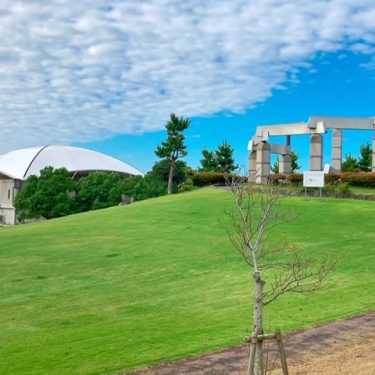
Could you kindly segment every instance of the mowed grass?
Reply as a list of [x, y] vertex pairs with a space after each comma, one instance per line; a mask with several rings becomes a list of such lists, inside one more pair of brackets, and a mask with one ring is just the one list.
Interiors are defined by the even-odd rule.
[[[249, 269], [231, 246], [226, 234], [227, 222], [221, 209], [232, 202], [229, 194], [222, 190], [209, 188], [192, 192], [140, 202], [132, 205], [81, 214], [41, 223], [0, 229], [0, 374], [110, 374], [160, 362], [193, 355], [241, 343], [251, 326], [251, 275]], [[279, 327], [286, 332], [375, 309], [375, 202], [345, 200], [289, 198], [284, 201], [291, 210], [300, 212], [299, 219], [277, 229], [276, 235], [287, 235], [290, 242], [306, 252], [312, 252], [318, 257], [327, 254], [337, 255], [340, 261], [330, 279], [335, 287], [309, 296], [293, 295], [286, 296], [266, 308], [266, 325], [272, 329]]]

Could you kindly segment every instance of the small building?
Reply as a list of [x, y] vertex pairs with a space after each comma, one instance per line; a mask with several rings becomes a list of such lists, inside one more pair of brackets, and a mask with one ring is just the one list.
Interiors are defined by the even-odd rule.
[[68, 146], [58, 146], [50, 145], [48, 146], [22, 149], [10, 152], [0, 156], [0, 223], [5, 224], [12, 225], [16, 223], [16, 213], [13, 204], [15, 197], [22, 187], [25, 180], [32, 175], [39, 175], [41, 170], [48, 166], [50, 166], [56, 169], [64, 167], [74, 176], [82, 176], [94, 171], [115, 172], [125, 176], [143, 175], [143, 173], [135, 168], [119, 160], [104, 154], [86, 149]]

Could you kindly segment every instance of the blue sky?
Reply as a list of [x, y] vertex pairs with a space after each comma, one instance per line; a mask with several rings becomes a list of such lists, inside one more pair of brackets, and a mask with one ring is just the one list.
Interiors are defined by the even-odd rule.
[[[235, 150], [236, 162], [245, 166], [247, 162], [247, 144], [257, 125], [290, 122], [307, 121], [309, 116], [316, 115], [328, 116], [369, 117], [375, 117], [375, 69], [368, 69], [362, 66], [368, 62], [368, 57], [350, 52], [336, 52], [338, 53], [322, 54], [310, 61], [310, 67], [301, 70], [297, 75], [295, 83], [286, 82], [284, 89], [275, 89], [269, 98], [240, 114], [223, 112], [203, 117], [191, 117], [191, 127], [186, 133], [188, 149], [188, 155], [184, 160], [194, 168], [200, 166], [201, 152], [203, 148], [214, 149], [224, 140], [228, 141]], [[133, 136], [127, 135], [120, 135], [110, 139], [77, 145], [90, 148], [113, 155], [138, 167], [144, 171], [148, 171], [157, 159], [154, 153], [155, 146], [165, 139], [165, 130]], [[343, 152], [358, 155], [360, 146], [366, 142], [372, 142], [372, 131], [344, 131]], [[299, 153], [299, 162], [303, 169], [308, 169], [309, 136], [292, 136], [292, 147]], [[330, 163], [330, 153], [331, 131], [324, 135], [325, 163]], [[274, 138], [275, 143], [285, 143], [285, 137]]]
[[[23, 1], [3, 0], [0, 6], [0, 154], [17, 148], [48, 144], [70, 144], [86, 147], [112, 155], [144, 171], [148, 170], [156, 160], [153, 149], [166, 137], [163, 128], [171, 112], [191, 118], [191, 126], [187, 133], [188, 156], [186, 160], [193, 168], [198, 166], [202, 147], [213, 149], [225, 139], [235, 148], [236, 162], [247, 164], [247, 144], [257, 125], [307, 120], [310, 115], [374, 117], [375, 59], [375, 3], [371, 0], [292, 1], [270, 0], [232, 0], [182, 1], [174, 0], [80, 0], [33, 0]], [[344, 153], [357, 153], [361, 143], [372, 140], [369, 132], [348, 132], [344, 136]], [[308, 137], [300, 136], [292, 139], [292, 146], [298, 151], [303, 167], [307, 167]], [[329, 162], [330, 133], [325, 138], [325, 161]]]

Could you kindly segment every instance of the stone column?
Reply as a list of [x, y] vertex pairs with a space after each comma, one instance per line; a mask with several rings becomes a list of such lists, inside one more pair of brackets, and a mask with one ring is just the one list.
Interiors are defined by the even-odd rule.
[[257, 145], [256, 160], [256, 183], [267, 183], [269, 178], [270, 172], [270, 164], [271, 148], [269, 144], [265, 142], [262, 142]]
[[342, 130], [336, 129], [335, 129], [332, 134], [332, 166], [335, 170], [339, 172], [341, 171], [342, 163]]
[[255, 149], [251, 150], [249, 154], [248, 161], [248, 178], [249, 182], [253, 182], [255, 181], [256, 171], [256, 158], [257, 150], [256, 152], [256, 146], [254, 146]]
[[284, 155], [280, 155], [279, 158], [279, 173], [282, 174], [286, 175], [291, 174], [291, 156], [288, 154]]
[[312, 134], [310, 140], [310, 171], [322, 171], [323, 169], [323, 139], [322, 135], [318, 134]]
[[372, 155], [372, 172], [375, 173], [375, 134], [373, 135], [372, 150], [373, 150]]

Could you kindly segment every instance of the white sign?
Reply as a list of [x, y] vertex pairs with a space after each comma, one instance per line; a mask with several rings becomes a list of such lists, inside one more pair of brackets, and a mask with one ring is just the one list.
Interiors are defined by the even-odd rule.
[[305, 171], [303, 174], [303, 186], [306, 187], [324, 187], [324, 171]]

